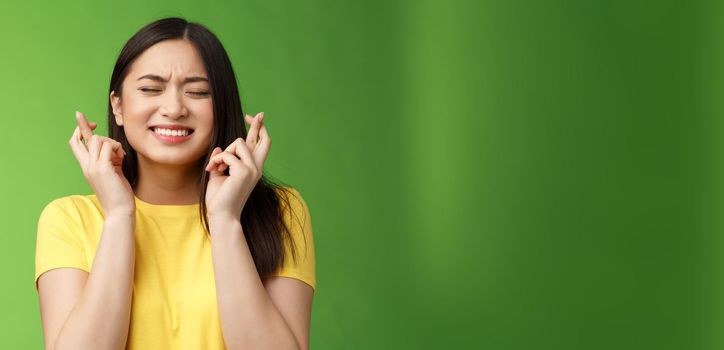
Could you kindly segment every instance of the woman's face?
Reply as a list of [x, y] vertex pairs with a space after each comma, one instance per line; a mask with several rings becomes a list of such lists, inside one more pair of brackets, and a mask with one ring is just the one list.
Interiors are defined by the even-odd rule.
[[135, 60], [122, 84], [122, 92], [119, 98], [113, 91], [110, 96], [116, 123], [123, 126], [127, 140], [138, 155], [139, 159], [157, 163], [173, 165], [185, 165], [195, 163], [208, 152], [212, 138], [213, 124], [213, 105], [208, 77], [201, 58], [192, 43], [186, 40], [167, 40], [158, 43], [149, 48]]

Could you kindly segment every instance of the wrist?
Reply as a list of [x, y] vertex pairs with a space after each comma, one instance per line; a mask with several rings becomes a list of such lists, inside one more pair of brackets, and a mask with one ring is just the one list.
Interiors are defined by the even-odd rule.
[[104, 214], [105, 221], [114, 221], [118, 222], [129, 221], [135, 221], [135, 208], [133, 209], [128, 209], [109, 211], [105, 216]]
[[220, 229], [226, 228], [241, 227], [240, 217], [229, 214], [225, 214], [219, 213], [220, 214], [207, 215], [209, 226], [209, 228], [212, 233]]

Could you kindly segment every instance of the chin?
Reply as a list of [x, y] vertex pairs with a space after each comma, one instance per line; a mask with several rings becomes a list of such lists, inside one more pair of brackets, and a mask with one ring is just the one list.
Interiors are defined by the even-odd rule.
[[169, 152], [168, 151], [164, 152], [163, 151], [159, 152], [154, 152], [150, 154], [143, 154], [144, 158], [151, 162], [166, 165], [176, 165], [174, 166], [192, 165], [202, 160], [203, 154], [195, 155], [183, 155], [173, 151]]

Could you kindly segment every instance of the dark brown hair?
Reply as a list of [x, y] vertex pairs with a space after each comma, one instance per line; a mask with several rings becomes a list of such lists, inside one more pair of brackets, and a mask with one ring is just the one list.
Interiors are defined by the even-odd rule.
[[[109, 93], [115, 91], [116, 96], [121, 97], [122, 84], [136, 58], [153, 45], [165, 40], [185, 39], [193, 44], [202, 58], [209, 80], [213, 105], [213, 138], [206, 156], [199, 159], [200, 180], [198, 185], [200, 190], [199, 213], [202, 224], [209, 235], [209, 228], [205, 198], [209, 176], [202, 166], [208, 163], [212, 151], [217, 146], [223, 149], [239, 137], [246, 139], [247, 133], [237, 84], [231, 62], [222, 44], [212, 32], [201, 24], [189, 22], [180, 18], [164, 18], [149, 24], [133, 35], [123, 47], [115, 64], [111, 78]], [[283, 217], [285, 208], [292, 209], [288, 196], [294, 194], [277, 180], [272, 182], [265, 173], [248, 198], [240, 217], [243, 230], [258, 273], [262, 277], [270, 274], [280, 267], [284, 260], [283, 240], [287, 238], [294, 247], [294, 242]], [[136, 184], [138, 175], [137, 154], [127, 140], [123, 127], [116, 125], [112, 107], [109, 100], [108, 109], [109, 136], [122, 144], [126, 154], [122, 165], [123, 173], [133, 188]], [[291, 249], [294, 258], [296, 259], [296, 249]], [[281, 202], [285, 202], [285, 207], [280, 206]]]

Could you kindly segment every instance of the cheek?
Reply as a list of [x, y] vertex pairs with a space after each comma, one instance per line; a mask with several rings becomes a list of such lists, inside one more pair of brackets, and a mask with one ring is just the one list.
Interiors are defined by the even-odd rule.
[[146, 99], [137, 98], [134, 96], [128, 96], [123, 107], [123, 128], [127, 138], [132, 147], [137, 148], [142, 147], [139, 143], [146, 136], [148, 119], [154, 114], [154, 105]]
[[151, 113], [157, 108], [152, 100], [147, 98], [141, 98], [134, 96], [130, 96], [125, 102], [123, 108], [124, 116], [124, 120], [127, 118], [135, 120], [146, 117]]
[[209, 99], [205, 99], [189, 105], [189, 112], [196, 117], [199, 123], [205, 124], [213, 122], [213, 102]]
[[196, 132], [200, 132], [208, 136], [212, 133], [213, 127], [214, 118], [213, 113], [213, 107], [212, 102], [208, 101], [209, 102], [196, 105], [189, 111], [194, 117], [195, 115]]

